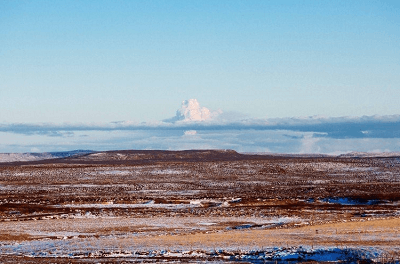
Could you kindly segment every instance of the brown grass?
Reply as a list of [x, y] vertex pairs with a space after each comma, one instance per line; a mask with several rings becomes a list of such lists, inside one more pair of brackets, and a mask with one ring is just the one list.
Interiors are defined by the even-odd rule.
[[0, 241], [18, 241], [31, 240], [35, 239], [35, 238], [27, 234], [4, 234], [0, 233]]
[[203, 246], [208, 247], [254, 247], [293, 246], [311, 246], [315, 245], [334, 246], [350, 246], [371, 246], [373, 245], [390, 246], [400, 245], [400, 219], [394, 219], [376, 220], [361, 222], [349, 222], [330, 224], [326, 224], [296, 228], [284, 229], [254, 230], [233, 230], [224, 232], [177, 235], [168, 235], [156, 237], [149, 237], [141, 238], [137, 243], [143, 244], [165, 246], [171, 247], [175, 245], [185, 245], [191, 247], [199, 247]]

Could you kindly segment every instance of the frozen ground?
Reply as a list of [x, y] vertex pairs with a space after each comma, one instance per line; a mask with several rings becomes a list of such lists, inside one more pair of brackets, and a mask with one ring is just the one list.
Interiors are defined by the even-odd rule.
[[234, 261], [257, 263], [280, 261], [327, 261], [356, 263], [363, 260], [378, 262], [398, 261], [400, 249], [400, 163], [398, 158], [384, 157], [355, 158], [349, 157], [294, 157], [253, 155], [244, 155], [229, 151], [115, 151], [75, 156], [63, 159], [16, 163], [3, 163], [0, 167], [0, 256], [1, 262], [14, 263], [50, 262], [56, 258], [58, 263], [79, 262], [152, 262], [156, 261], [183, 262], [230, 263]]

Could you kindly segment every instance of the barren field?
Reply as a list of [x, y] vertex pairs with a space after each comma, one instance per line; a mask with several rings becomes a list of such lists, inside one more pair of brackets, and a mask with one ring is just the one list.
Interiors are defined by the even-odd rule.
[[388, 263], [400, 261], [400, 157], [320, 157], [245, 155], [233, 151], [120, 151], [100, 152], [59, 159], [6, 163], [0, 163], [0, 261], [4, 263], [126, 263], [149, 262], [180, 263], [241, 263], [332, 262], [351, 263], [366, 262]]

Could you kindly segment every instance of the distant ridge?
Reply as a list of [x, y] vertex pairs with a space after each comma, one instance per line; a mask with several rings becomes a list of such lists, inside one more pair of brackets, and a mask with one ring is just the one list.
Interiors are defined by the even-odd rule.
[[0, 165], [4, 165], [7, 163], [17, 162], [22, 165], [31, 164], [67, 163], [72, 164], [104, 164], [104, 162], [111, 164], [137, 164], [159, 162], [181, 162], [218, 161], [239, 160], [248, 159], [251, 157], [255, 157], [259, 159], [263, 156], [253, 155], [246, 155], [238, 153], [234, 150], [224, 149], [211, 149], [209, 150], [126, 150], [100, 151], [75, 151], [67, 152], [45, 153], [1, 154], [5, 157]]
[[337, 157], [337, 155], [313, 153], [308, 154], [304, 153], [295, 154], [297, 153], [281, 153], [263, 152], [239, 152], [246, 155], [265, 155], [279, 157], [290, 157], [299, 158], [303, 157], [308, 158], [329, 157]]
[[15, 162], [30, 161], [34, 161], [50, 159], [65, 158], [75, 156], [79, 156], [93, 153], [96, 151], [88, 150], [73, 150], [71, 151], [54, 152], [32, 153], [0, 153], [0, 162], [4, 163], [7, 162]]
[[349, 152], [351, 153], [342, 154], [337, 157], [349, 157], [347, 158], [357, 157], [361, 158], [366, 157], [400, 157], [400, 152]]
[[48, 152], [55, 158], [62, 158], [74, 156], [84, 155], [93, 153], [96, 151], [90, 150], [71, 150], [73, 151], [56, 152]]
[[97, 162], [107, 160], [114, 162], [145, 161], [158, 161], [175, 160], [179, 161], [208, 160], [213, 160], [246, 159], [252, 157], [257, 159], [265, 157], [276, 158], [352, 158], [385, 157], [400, 157], [400, 152], [352, 152], [338, 155], [318, 154], [291, 154], [263, 152], [243, 152], [239, 153], [234, 150], [222, 149], [214, 149], [210, 150], [125, 150], [104, 151], [82, 150], [77, 150], [57, 152], [29, 153], [0, 153], [0, 163], [21, 162], [38, 162], [53, 159], [61, 159], [68, 158], [69, 162]]

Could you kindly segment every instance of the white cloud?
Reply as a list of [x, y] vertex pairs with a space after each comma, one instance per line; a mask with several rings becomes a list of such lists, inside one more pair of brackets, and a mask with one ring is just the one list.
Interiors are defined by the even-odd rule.
[[301, 146], [300, 153], [320, 153], [321, 151], [321, 150], [317, 143], [322, 139], [313, 137], [313, 133], [307, 133], [303, 138], [301, 141]]
[[197, 131], [195, 130], [188, 130], [184, 132], [184, 135], [187, 136], [193, 136], [197, 134]]
[[182, 104], [181, 108], [177, 111], [176, 116], [180, 119], [178, 120], [187, 121], [203, 121], [208, 120], [211, 118], [211, 114], [210, 110], [205, 107], [200, 107], [200, 105], [197, 100], [198, 99], [190, 99], [182, 102]]
[[172, 118], [164, 120], [164, 122], [194, 122], [209, 121], [219, 115], [223, 111], [219, 111], [211, 112], [208, 108], [204, 107], [201, 107], [197, 99], [190, 99], [188, 100], [184, 100], [181, 105], [181, 108], [176, 111], [176, 116]]

